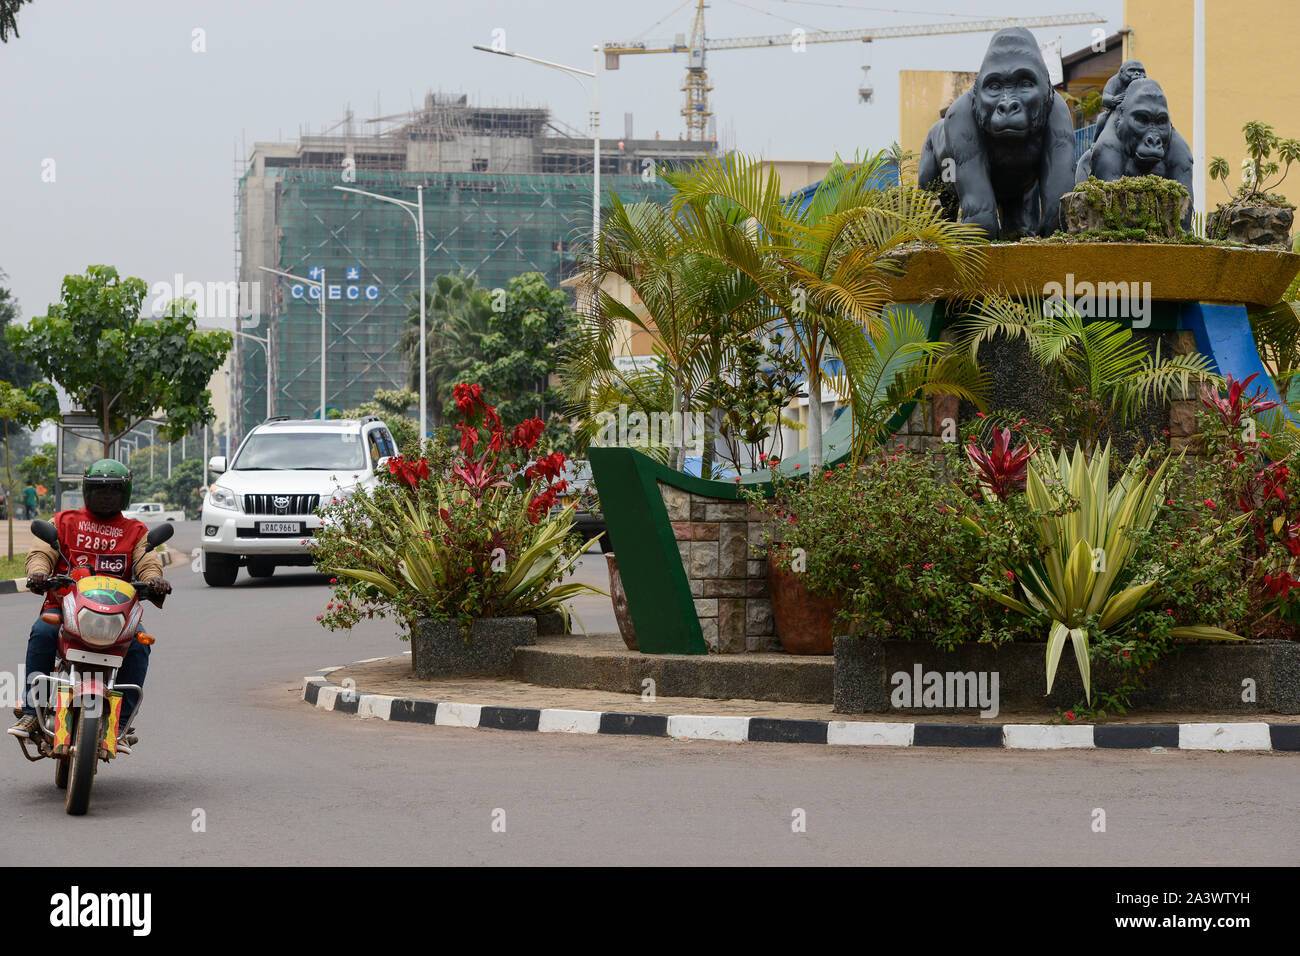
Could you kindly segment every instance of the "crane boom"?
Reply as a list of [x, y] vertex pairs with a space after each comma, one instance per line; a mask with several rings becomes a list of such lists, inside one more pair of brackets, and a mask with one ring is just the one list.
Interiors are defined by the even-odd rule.
[[[806, 44], [894, 38], [927, 35], [938, 35], [977, 32], [992, 32], [1009, 27], [1041, 27], [1090, 24], [1106, 22], [1104, 18], [1090, 13], [1037, 17], [985, 19], [949, 23], [910, 25], [835, 31], [809, 31], [801, 38]], [[793, 40], [790, 33], [704, 40], [704, 49], [708, 51], [788, 45]], [[656, 47], [619, 43], [606, 43], [603, 48], [607, 56], [688, 52], [691, 45], [687, 43]]]
[[[703, 20], [704, 0], [699, 0], [690, 39], [663, 45], [650, 46], [644, 43], [604, 43], [605, 69], [619, 69], [619, 58], [624, 55], [688, 53], [687, 75], [683, 91], [688, 95], [684, 110], [688, 139], [702, 139], [708, 116], [708, 97], [709, 87], [704, 63], [706, 51], [786, 47], [796, 40], [794, 33], [715, 39], [705, 38]], [[995, 18], [932, 24], [905, 25], [834, 31], [809, 31], [796, 38], [805, 44], [860, 41], [918, 36], [931, 36], [978, 32], [992, 32], [1011, 27], [1043, 27], [1105, 23], [1105, 19], [1092, 12], [1031, 17]]]

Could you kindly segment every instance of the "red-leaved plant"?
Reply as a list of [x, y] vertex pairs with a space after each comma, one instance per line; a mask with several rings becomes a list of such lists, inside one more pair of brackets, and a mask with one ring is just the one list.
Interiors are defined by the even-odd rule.
[[572, 534], [573, 507], [555, 508], [567, 488], [564, 454], [556, 452], [534, 458], [546, 425], [536, 417], [508, 428], [477, 384], [459, 383], [452, 392], [462, 420], [456, 424], [457, 447], [428, 446], [421, 457], [395, 456], [388, 461], [388, 473], [373, 492], [358, 492], [330, 510], [316, 550], [316, 565], [336, 577], [335, 597], [320, 620], [328, 627], [350, 627], [360, 616], [391, 613], [412, 626], [417, 618], [469, 620], [561, 609], [563, 600], [593, 588], [572, 582], [561, 583], [586, 546]]
[[1027, 465], [1035, 450], [1027, 442], [1013, 448], [1011, 444], [1012, 436], [1009, 427], [994, 431], [993, 449], [986, 451], [978, 445], [974, 435], [971, 436], [966, 451], [982, 485], [988, 493], [1000, 500], [1005, 500], [1014, 491], [1022, 490], [1027, 476]]

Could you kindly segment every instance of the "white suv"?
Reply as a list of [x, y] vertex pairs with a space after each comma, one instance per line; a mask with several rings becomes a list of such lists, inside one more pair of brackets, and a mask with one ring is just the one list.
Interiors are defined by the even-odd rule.
[[280, 565], [311, 566], [310, 540], [323, 523], [317, 511], [335, 498], [375, 484], [377, 473], [397, 451], [390, 431], [378, 417], [369, 416], [360, 420], [292, 420], [275, 417], [254, 428], [241, 444], [228, 468], [224, 455], [211, 458], [210, 469], [219, 473], [205, 498], [201, 512], [203, 573], [208, 586], [225, 587], [235, 583], [241, 563], [252, 577], [270, 577]]

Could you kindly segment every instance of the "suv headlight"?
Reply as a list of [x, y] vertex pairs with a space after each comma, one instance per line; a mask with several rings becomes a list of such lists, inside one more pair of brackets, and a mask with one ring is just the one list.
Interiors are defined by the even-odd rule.
[[213, 485], [210, 489], [208, 499], [209, 503], [215, 507], [227, 510], [238, 510], [238, 503], [236, 494], [229, 489], [219, 485]]

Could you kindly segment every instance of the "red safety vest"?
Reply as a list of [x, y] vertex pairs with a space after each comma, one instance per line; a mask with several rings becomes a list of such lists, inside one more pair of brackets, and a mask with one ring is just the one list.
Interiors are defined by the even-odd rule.
[[[131, 559], [137, 544], [147, 536], [148, 530], [143, 522], [126, 517], [120, 513], [111, 519], [101, 519], [83, 507], [77, 510], [65, 510], [54, 515], [53, 521], [58, 531], [60, 546], [68, 561], [58, 560], [52, 574], [69, 574], [78, 567], [85, 567], [93, 574], [106, 575], [126, 580], [132, 579]], [[45, 602], [46, 606], [56, 606], [61, 600], [51, 591]]]

